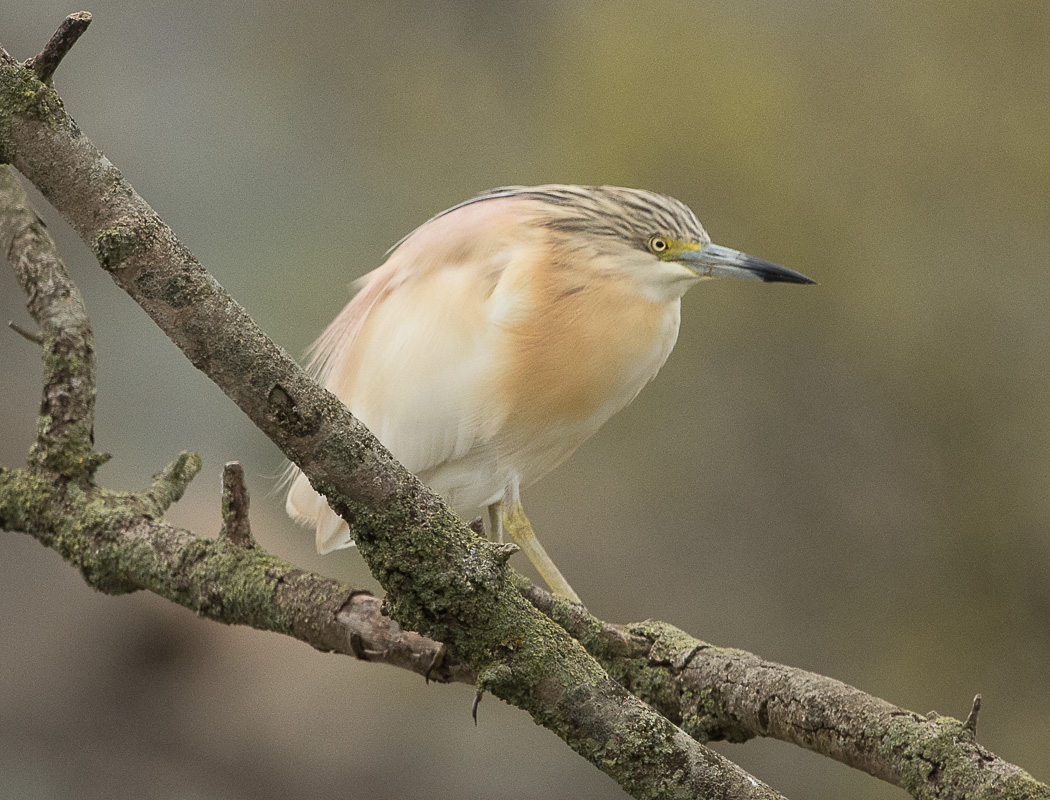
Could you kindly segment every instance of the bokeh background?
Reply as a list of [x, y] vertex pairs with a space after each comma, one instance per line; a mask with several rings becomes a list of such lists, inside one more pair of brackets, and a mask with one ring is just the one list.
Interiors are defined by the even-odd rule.
[[[250, 2], [93, 0], [94, 24], [58, 72], [57, 85], [76, 120], [260, 324], [291, 353], [299, 355], [349, 298], [348, 283], [380, 263], [385, 248], [433, 213], [492, 185], [551, 182], [612, 183], [663, 191], [691, 204], [716, 241], [811, 274], [819, 287], [706, 283], [685, 297], [680, 343], [656, 382], [554, 475], [527, 492], [526, 507], [553, 556], [594, 612], [611, 621], [668, 620], [701, 637], [831, 675], [912, 709], [964, 716], [976, 691], [985, 696], [979, 739], [1003, 757], [1050, 781], [1050, 102], [1050, 5], [1038, 2], [755, 0], [675, 2]], [[618, 797], [620, 789], [520, 712], [488, 698], [470, 723], [471, 688], [427, 686], [417, 676], [319, 653], [286, 638], [209, 623], [154, 597], [95, 595], [61, 559], [22, 534], [0, 538], [0, 798]], [[254, 528], [261, 544], [291, 561], [366, 587], [376, 587], [355, 550], [320, 559], [272, 490], [282, 457], [113, 284], [51, 209], [40, 204], [92, 314], [100, 363], [97, 444], [115, 455], [99, 476], [111, 488], [139, 487], [183, 448], [201, 452], [206, 468], [170, 519], [204, 535], [218, 531], [218, 479], [225, 460], [241, 459], [248, 473]], [[901, 791], [787, 744], [755, 742], [719, 748], [792, 798], [900, 798]], [[21, 465], [32, 435], [41, 373], [35, 347], [0, 331], [0, 464]], [[0, 42], [19, 59], [35, 54], [71, 7], [52, 0], [10, 0], [0, 12]], [[10, 270], [0, 268], [0, 320], [31, 324]]]

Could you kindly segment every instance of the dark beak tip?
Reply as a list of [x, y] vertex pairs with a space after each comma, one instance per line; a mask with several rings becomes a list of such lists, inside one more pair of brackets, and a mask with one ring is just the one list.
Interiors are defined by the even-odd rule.
[[750, 256], [744, 256], [743, 268], [750, 271], [764, 282], [780, 282], [800, 284], [816, 284], [814, 280], [796, 271], [780, 265]]
[[799, 273], [786, 271], [780, 272], [768, 273], [760, 277], [766, 282], [781, 282], [805, 285], [817, 285], [818, 282]]

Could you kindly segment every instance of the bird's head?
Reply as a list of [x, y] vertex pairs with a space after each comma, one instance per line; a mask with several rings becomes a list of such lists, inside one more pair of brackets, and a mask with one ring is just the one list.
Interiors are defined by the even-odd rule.
[[596, 255], [593, 263], [601, 268], [629, 275], [656, 294], [668, 298], [678, 297], [700, 279], [734, 277], [766, 282], [815, 283], [811, 279], [795, 271], [712, 242], [692, 211], [678, 200], [648, 191], [608, 186], [547, 185], [534, 187], [507, 187], [492, 190], [476, 199], [505, 197], [538, 200], [546, 206], [542, 224], [560, 234], [565, 245]]
[[586, 186], [551, 184], [531, 187], [511, 186], [493, 189], [443, 211], [393, 246], [387, 255], [414, 241], [413, 258], [438, 253], [437, 261], [452, 262], [479, 258], [479, 250], [490, 254], [502, 247], [518, 248], [524, 240], [536, 246], [570, 251], [572, 257], [554, 260], [582, 272], [583, 283], [600, 275], [630, 281], [638, 290], [655, 299], [673, 302], [701, 279], [735, 277], [756, 281], [810, 284], [815, 282], [794, 270], [713, 243], [689, 207], [674, 198], [647, 191], [611, 186]]
[[646, 239], [645, 246], [651, 256], [655, 257], [660, 263], [653, 272], [658, 279], [665, 281], [673, 287], [680, 285], [682, 293], [697, 281], [710, 278], [733, 277], [756, 281], [813, 284], [813, 280], [797, 272], [773, 263], [709, 241], [694, 241], [657, 233]]

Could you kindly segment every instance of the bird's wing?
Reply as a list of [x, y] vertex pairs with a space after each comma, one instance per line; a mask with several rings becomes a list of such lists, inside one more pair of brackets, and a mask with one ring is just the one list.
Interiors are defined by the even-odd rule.
[[428, 272], [382, 290], [370, 307], [351, 345], [341, 348], [326, 384], [411, 472], [419, 474], [443, 462], [462, 456], [474, 445], [481, 432], [480, 403], [484, 402], [485, 382], [491, 374], [491, 344], [484, 307], [485, 291], [468, 269], [447, 269]]
[[[532, 253], [512, 236], [486, 237], [486, 225], [506, 234], [520, 213], [485, 203], [461, 212], [441, 218], [423, 228], [396, 251], [386, 263], [363, 279], [359, 292], [315, 344], [312, 363], [320, 378], [410, 471], [418, 475], [465, 456], [492, 438], [496, 416], [490, 407], [499, 341], [487, 303], [507, 264]], [[353, 544], [347, 529], [302, 475], [295, 477], [287, 501], [287, 510], [296, 520], [316, 526], [319, 553]], [[464, 240], [461, 227], [469, 227], [476, 235]], [[441, 494], [448, 487], [431, 486]]]
[[[441, 270], [400, 281], [377, 270], [319, 341], [314, 354], [323, 383], [362, 421], [406, 468], [417, 475], [445, 462], [462, 457], [483, 438], [483, 417], [478, 406], [485, 396], [484, 382], [491, 373], [484, 317], [461, 313], [465, 304], [482, 308], [483, 300], [466, 270]], [[315, 526], [319, 553], [352, 545], [348, 529], [301, 474], [293, 482], [288, 498], [288, 511], [295, 519]]]

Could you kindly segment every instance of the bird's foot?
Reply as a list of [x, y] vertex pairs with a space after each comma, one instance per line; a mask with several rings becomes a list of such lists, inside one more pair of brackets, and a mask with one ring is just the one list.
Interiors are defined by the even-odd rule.
[[434, 654], [424, 674], [425, 684], [429, 684], [434, 671], [444, 666], [448, 656], [448, 651], [446, 646], [442, 644], [438, 650]]

